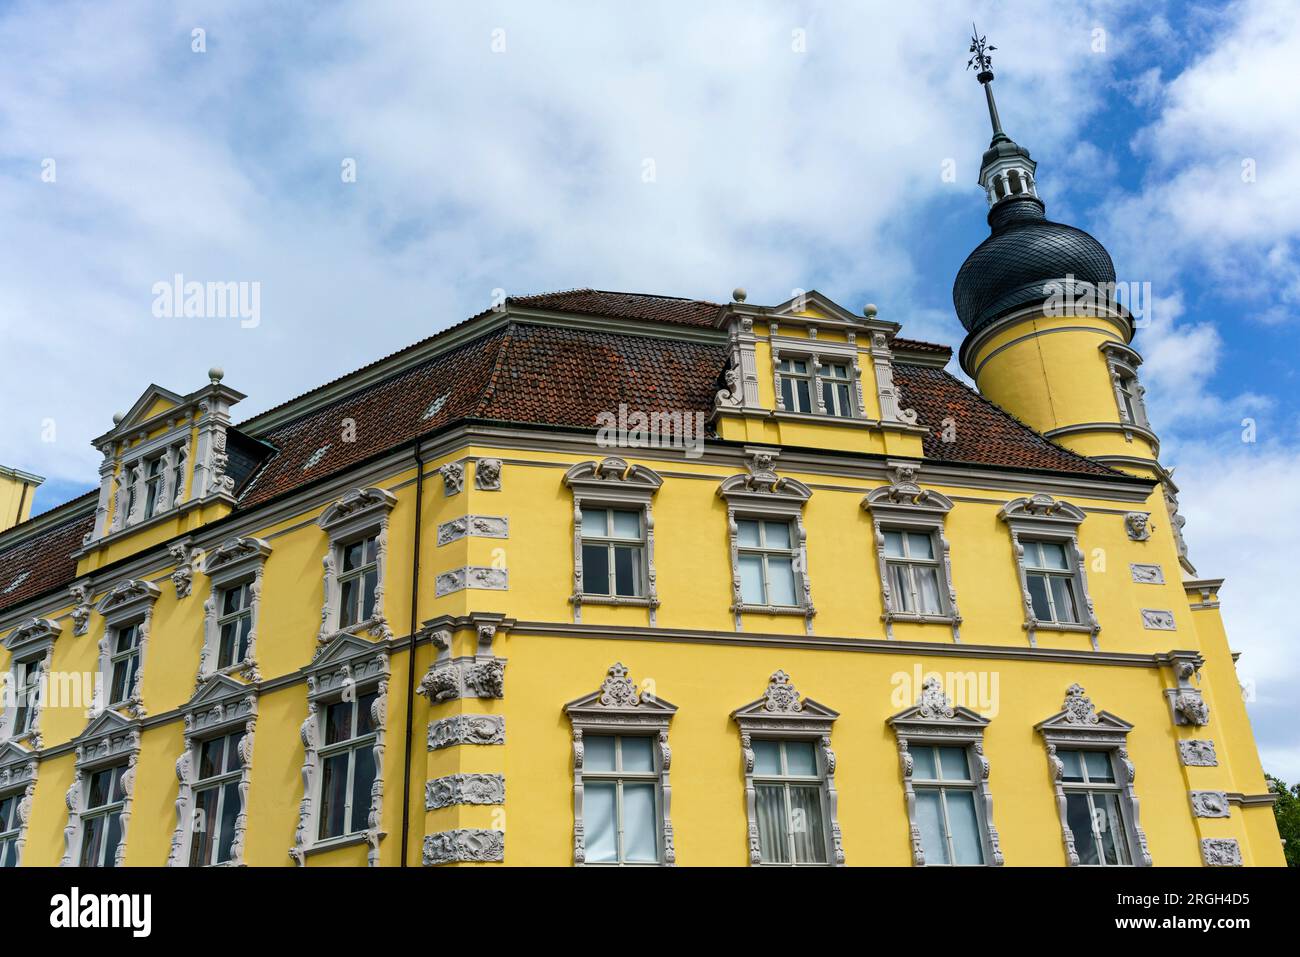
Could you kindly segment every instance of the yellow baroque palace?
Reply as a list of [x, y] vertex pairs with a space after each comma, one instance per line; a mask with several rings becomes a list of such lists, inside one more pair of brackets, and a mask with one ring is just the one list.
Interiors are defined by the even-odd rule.
[[[855, 313], [812, 291], [775, 306], [705, 301], [582, 290], [516, 298], [236, 426], [231, 409], [243, 398], [216, 368], [204, 386], [184, 395], [153, 385], [93, 443], [104, 454], [97, 491], [29, 519], [31, 475], [0, 469], [0, 670], [8, 677], [0, 742], [0, 864], [29, 866], [628, 865], [1282, 865], [1282, 849], [1219, 609], [1220, 580], [1198, 574], [1187, 556], [1174, 486], [1146, 416], [1129, 313], [1095, 290], [1115, 281], [1110, 258], [1091, 235], [1045, 218], [1029, 154], [1000, 131], [981, 171], [992, 231], [959, 273], [953, 299], [968, 334], [958, 356], [978, 392], [945, 371], [950, 349], [908, 339], [872, 306]], [[1051, 283], [1079, 293], [1064, 311], [1042, 291]]]

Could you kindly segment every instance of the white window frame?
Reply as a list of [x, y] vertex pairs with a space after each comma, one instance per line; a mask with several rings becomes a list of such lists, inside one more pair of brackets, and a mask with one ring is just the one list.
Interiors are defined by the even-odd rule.
[[1127, 751], [1127, 736], [1135, 726], [1106, 711], [1098, 711], [1077, 682], [1068, 688], [1061, 711], [1035, 725], [1045, 744], [1058, 810], [1066, 859], [1069, 866], [1081, 866], [1072, 831], [1068, 822], [1067, 795], [1070, 791], [1091, 790], [1094, 786], [1063, 782], [1064, 765], [1057, 753], [1062, 750], [1105, 752], [1109, 758], [1114, 775], [1121, 813], [1125, 826], [1130, 864], [1101, 866], [1151, 866], [1153, 862], [1140, 821], [1138, 798], [1134, 789], [1135, 769]]
[[[183, 748], [175, 767], [178, 783], [176, 807], [177, 821], [167, 862], [168, 867], [189, 867], [194, 826], [195, 793], [202, 781], [196, 778], [200, 749], [205, 741], [243, 731], [243, 739], [239, 746], [242, 766], [238, 774], [240, 805], [235, 821], [230, 860], [214, 866], [243, 866], [248, 812], [248, 797], [251, 781], [254, 738], [258, 713], [258, 689], [240, 683], [226, 675], [217, 675], [204, 683], [186, 706], [184, 717], [185, 735]], [[217, 776], [228, 778], [233, 772]]]
[[[24, 743], [35, 751], [42, 748], [43, 740], [40, 728], [42, 713], [49, 690], [49, 678], [52, 662], [54, 645], [61, 632], [61, 625], [53, 619], [33, 617], [23, 621], [7, 634], [2, 644], [11, 653], [11, 668], [3, 678], [13, 690], [13, 695], [6, 695], [7, 700], [0, 718], [0, 739]], [[20, 709], [19, 699], [28, 689], [29, 669], [34, 665], [39, 669], [34, 698], [28, 701], [25, 710], [25, 727], [19, 730], [16, 723]]]
[[1114, 392], [1119, 422], [1123, 427], [1136, 430], [1154, 440], [1145, 404], [1145, 390], [1140, 383], [1137, 370], [1142, 361], [1141, 355], [1125, 344], [1108, 339], [1099, 346], [1105, 357]]
[[[398, 499], [388, 490], [372, 487], [352, 489], [322, 512], [318, 524], [329, 538], [324, 560], [323, 602], [318, 640], [318, 651], [341, 634], [365, 634], [384, 639], [392, 639], [393, 633], [386, 615], [384, 602], [389, 516]], [[376, 539], [376, 580], [374, 612], [370, 618], [344, 628], [340, 626], [341, 598], [340, 574], [344, 549], [348, 546], [372, 537]]]
[[[307, 678], [308, 713], [299, 731], [305, 752], [302, 770], [303, 794], [291, 857], [299, 866], [305, 866], [309, 856], [320, 852], [363, 843], [368, 846], [368, 866], [378, 866], [381, 840], [387, 835], [382, 828], [384, 781], [384, 760], [390, 669], [388, 644], [369, 641], [345, 632], [334, 639], [305, 670]], [[323, 840], [318, 838], [323, 764], [322, 750], [330, 750], [322, 745], [326, 706], [351, 695], [355, 701], [371, 690], [379, 692], [372, 705], [373, 743], [375, 773], [367, 826], [365, 830]]]
[[38, 763], [34, 750], [21, 746], [12, 740], [0, 745], [0, 796], [16, 798], [15, 817], [16, 828], [2, 832], [13, 841], [14, 866], [21, 866], [36, 783]]
[[68, 811], [68, 822], [65, 828], [65, 850], [59, 866], [77, 866], [80, 860], [84, 830], [83, 813], [92, 809], [86, 808], [87, 792], [94, 772], [118, 766], [125, 765], [121, 781], [123, 795], [119, 812], [120, 838], [113, 865], [120, 868], [124, 863], [132, 809], [136, 769], [140, 753], [141, 727], [138, 719], [129, 719], [114, 711], [106, 710], [100, 712], [74, 742], [75, 751], [74, 778], [65, 798]]
[[[994, 824], [992, 795], [989, 783], [990, 766], [983, 747], [984, 731], [990, 721], [969, 708], [953, 705], [936, 676], [929, 676], [924, 682], [916, 704], [887, 719], [887, 724], [894, 730], [899, 754], [914, 866], [936, 866], [936, 862], [927, 861], [917, 814], [917, 788], [964, 790], [973, 793], [983, 857], [983, 866], [1000, 866], [1004, 864], [998, 832]], [[918, 747], [959, 747], [965, 751], [970, 780], [965, 782], [943, 780], [933, 781], [916, 777], [913, 750]], [[947, 826], [945, 808], [945, 834], [951, 859], [951, 831]]]
[[[1094, 650], [1099, 650], [1098, 635], [1101, 630], [1088, 589], [1084, 554], [1078, 543], [1078, 528], [1085, 518], [1083, 510], [1068, 502], [1057, 500], [1043, 492], [1032, 496], [1014, 499], [1002, 507], [998, 517], [1008, 525], [1025, 615], [1024, 624], [1031, 646], [1036, 646], [1036, 632], [1040, 630], [1085, 633], [1089, 635]], [[1041, 621], [1034, 613], [1029, 585], [1024, 543], [1025, 539], [1058, 543], [1064, 547], [1080, 614], [1080, 621], [1075, 623]]]
[[[256, 654], [256, 649], [262, 590], [262, 582], [266, 561], [272, 550], [270, 544], [261, 539], [248, 537], [229, 540], [206, 554], [201, 567], [210, 584], [209, 596], [204, 604], [204, 641], [197, 678], [199, 686], [214, 675], [237, 673], [248, 681], [261, 681]], [[247, 611], [250, 621], [247, 651], [244, 658], [225, 667], [219, 667], [223, 601], [226, 590], [245, 585], [249, 586], [249, 606]]]
[[[142, 718], [147, 714], [141, 692], [154, 605], [161, 592], [153, 583], [140, 579], [132, 579], [120, 583], [109, 590], [96, 606], [104, 621], [104, 633], [99, 643], [100, 681], [94, 710], [125, 710], [132, 718]], [[114, 649], [119, 631], [132, 625], [138, 629], [136, 652], [138, 659], [135, 675], [127, 698], [120, 702], [109, 701], [113, 672], [113, 662], [117, 656]]]
[[[809, 416], [830, 421], [864, 421], [866, 417], [859, 353], [856, 343], [850, 342], [843, 343], [772, 336], [770, 340], [773, 373], [774, 405], [776, 414], [802, 417]], [[786, 377], [809, 382], [811, 409], [805, 411], [786, 408], [783, 390], [783, 381]], [[823, 385], [825, 381], [845, 384], [848, 388], [849, 414], [837, 414], [826, 407]], [[848, 379], [841, 379], [825, 375], [822, 370], [827, 365], [845, 366], [848, 371]], [[806, 375], [783, 371], [781, 365], [786, 361], [806, 363]]]
[[[731, 716], [739, 728], [745, 791], [749, 859], [751, 866], [844, 866], [845, 857], [838, 815], [838, 796], [834, 781], [836, 759], [831, 747], [832, 726], [840, 714], [808, 697], [801, 700], [786, 671], [779, 670], [771, 676], [764, 696], [732, 712]], [[826, 863], [763, 862], [757, 811], [754, 738], [806, 741], [814, 744], [818, 760], [826, 846]]]
[[[947, 625], [951, 630], [954, 642], [959, 642], [961, 621], [951, 563], [951, 545], [945, 534], [946, 517], [953, 507], [952, 500], [938, 492], [920, 487], [916, 482], [917, 462], [891, 462], [893, 483], [870, 491], [862, 501], [862, 507], [871, 515], [874, 546], [881, 589], [882, 615], [887, 639], [894, 639], [894, 621]], [[937, 569], [940, 600], [945, 605], [938, 614], [898, 611], [889, 575], [889, 563], [894, 560], [885, 555], [885, 531], [928, 534], [931, 538], [935, 558], [932, 563]]]
[[[574, 806], [574, 863], [579, 866], [586, 865], [584, 810], [585, 782], [592, 777], [607, 780], [630, 778], [656, 782], [656, 808], [661, 824], [657, 840], [659, 860], [655, 862], [592, 862], [590, 866], [674, 866], [676, 859], [671, 813], [669, 726], [677, 707], [646, 690], [639, 690], [621, 663], [616, 663], [608, 669], [606, 677], [598, 690], [566, 704], [563, 709], [570, 720], [573, 740]], [[585, 747], [583, 738], [587, 733], [617, 737], [652, 737], [656, 768], [652, 773], [601, 772], [593, 774], [584, 770]]]
[[[752, 455], [748, 473], [731, 476], [722, 482], [717, 493], [726, 503], [732, 583], [732, 610], [736, 631], [743, 631], [743, 614], [790, 615], [804, 617], [806, 634], [813, 634], [812, 620], [817, 612], [812, 602], [808, 566], [807, 535], [803, 520], [803, 508], [813, 492], [806, 485], [796, 480], [778, 475], [773, 468], [776, 450], [746, 449]], [[740, 546], [738, 538], [738, 523], [740, 519], [785, 522], [790, 524], [794, 563], [796, 604], [792, 606], [748, 603], [744, 600], [739, 558], [746, 546]]]
[[[570, 597], [575, 624], [582, 622], [582, 605], [597, 605], [643, 607], [648, 610], [649, 624], [655, 626], [660, 602], [657, 589], [657, 569], [655, 563], [655, 532], [652, 501], [664, 481], [660, 475], [648, 467], [630, 464], [622, 458], [611, 456], [598, 461], [588, 461], [577, 464], [566, 471], [562, 482], [571, 490], [573, 498], [573, 524], [574, 562], [573, 591]], [[643, 546], [642, 577], [642, 596], [594, 595], [584, 590], [582, 508], [600, 508], [641, 512]]]

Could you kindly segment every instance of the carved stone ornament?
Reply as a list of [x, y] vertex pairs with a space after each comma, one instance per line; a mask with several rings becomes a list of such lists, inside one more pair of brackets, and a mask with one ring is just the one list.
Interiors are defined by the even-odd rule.
[[187, 543], [173, 543], [169, 548], [169, 553], [176, 565], [171, 577], [177, 599], [182, 599], [187, 597], [191, 594], [194, 568], [194, 562], [197, 551]]
[[640, 702], [640, 697], [634, 683], [628, 676], [628, 669], [621, 663], [616, 663], [609, 668], [607, 676], [602, 685], [598, 703], [603, 707], [621, 707], [636, 708]]
[[1203, 860], [1206, 866], [1243, 866], [1243, 861], [1239, 844], [1236, 839], [1214, 838], [1204, 838], [1201, 842]]
[[437, 525], [437, 545], [442, 546], [467, 537], [507, 539], [509, 527], [508, 517], [475, 515], [465, 515]]
[[802, 711], [802, 705], [797, 691], [791, 682], [790, 676], [782, 670], [778, 670], [771, 677], [765, 693], [764, 709], [770, 712], [787, 713], [796, 713]]
[[440, 809], [458, 805], [503, 805], [505, 801], [505, 784], [503, 774], [465, 774], [461, 773], [437, 778], [426, 782], [426, 810]]
[[499, 745], [505, 743], [505, 718], [501, 715], [468, 715], [462, 714], [430, 722], [428, 733], [428, 750], [432, 751], [460, 745]]
[[435, 579], [435, 597], [442, 597], [466, 589], [497, 590], [508, 590], [508, 569], [486, 566], [464, 566], [438, 574]]
[[1189, 794], [1194, 815], [1200, 818], [1226, 818], [1230, 816], [1230, 808], [1227, 794], [1223, 791], [1203, 790], [1192, 790]]
[[744, 398], [741, 370], [732, 364], [724, 371], [723, 376], [724, 387], [718, 390], [715, 395], [714, 407], [715, 411], [724, 408], [738, 408], [743, 404]]
[[500, 491], [502, 487], [502, 460], [497, 458], [481, 458], [476, 461], [475, 468], [475, 488], [482, 491]]
[[504, 697], [504, 674], [505, 660], [497, 658], [481, 659], [461, 659], [438, 662], [425, 673], [416, 691], [430, 700], [433, 705], [462, 698], [494, 698], [499, 699]]
[[1143, 627], [1149, 630], [1157, 630], [1172, 631], [1177, 629], [1173, 613], [1167, 610], [1149, 609], [1143, 608], [1141, 612]]
[[1178, 741], [1178, 748], [1181, 762], [1185, 766], [1209, 767], [1218, 765], [1214, 741], [1209, 739], [1190, 739]]
[[1165, 579], [1162, 566], [1158, 564], [1151, 564], [1131, 563], [1130, 566], [1132, 582], [1136, 583], [1149, 584], [1165, 584]]
[[1090, 698], [1085, 695], [1083, 687], [1076, 683], [1071, 685], [1067, 690], [1067, 694], [1063, 704], [1063, 710], [1066, 722], [1071, 724], [1090, 725], [1097, 725], [1100, 719]]
[[82, 812], [85, 808], [83, 789], [94, 771], [121, 763], [126, 765], [120, 785], [124, 801], [119, 816], [119, 840], [113, 864], [117, 867], [123, 866], [128, 838], [128, 827], [131, 817], [137, 766], [141, 744], [140, 722], [126, 718], [114, 711], [103, 711], [90, 721], [85, 730], [75, 740], [75, 759], [73, 780], [65, 795], [68, 819], [64, 832], [64, 853], [59, 866], [74, 866], [83, 836]]
[[940, 681], [937, 677], [931, 676], [924, 680], [919, 702], [919, 717], [930, 719], [953, 718], [955, 713], [952, 703], [946, 694]]
[[441, 466], [438, 471], [443, 480], [445, 497], [457, 494], [463, 490], [464, 482], [464, 463], [454, 462]]
[[87, 634], [92, 610], [88, 586], [83, 584], [75, 584], [69, 587], [69, 595], [74, 603], [71, 614], [73, 621], [73, 635], [78, 637]]
[[1150, 513], [1134, 511], [1124, 514], [1124, 524], [1129, 539], [1135, 541], [1146, 541], [1150, 539], [1151, 533]]
[[441, 832], [424, 836], [422, 860], [425, 866], [465, 862], [502, 862], [504, 858], [504, 832], [499, 830], [473, 829], [467, 828]]
[[1208, 724], [1210, 714], [1200, 689], [1194, 686], [1193, 680], [1199, 676], [1200, 658], [1192, 653], [1184, 652], [1172, 652], [1171, 656], [1177, 687], [1166, 690], [1175, 724], [1200, 727]]

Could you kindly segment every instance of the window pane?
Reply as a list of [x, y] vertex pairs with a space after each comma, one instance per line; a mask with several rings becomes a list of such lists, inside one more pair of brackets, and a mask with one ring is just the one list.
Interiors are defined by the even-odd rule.
[[1097, 813], [1098, 830], [1101, 834], [1102, 847], [1106, 862], [1112, 865], [1128, 865], [1130, 861], [1127, 841], [1118, 795], [1114, 793], [1094, 793], [1093, 798]]
[[918, 611], [924, 614], [941, 614], [943, 609], [940, 597], [937, 568], [922, 566], [916, 566], [913, 570], [918, 590]]
[[236, 587], [224, 590], [222, 594], [222, 615], [227, 615], [238, 611], [241, 606], [240, 596], [241, 592], [240, 588]]
[[825, 380], [822, 384], [822, 397], [826, 412], [830, 414], [836, 414], [836, 402], [835, 387], [833, 383]]
[[200, 779], [212, 777], [222, 773], [224, 763], [223, 759], [226, 740], [224, 737], [202, 742], [199, 749], [199, 766], [198, 775]]
[[938, 747], [942, 778], [946, 780], [970, 780], [966, 749], [959, 747]]
[[373, 717], [373, 707], [378, 697], [378, 692], [376, 688], [359, 696], [357, 704], [357, 717], [356, 724], [357, 728], [354, 736], [358, 737], [372, 733], [375, 727]]
[[252, 619], [251, 614], [246, 614], [239, 619], [237, 628], [238, 638], [235, 649], [236, 657], [235, 662], [245, 661], [248, 656], [249, 638], [252, 628]]
[[1052, 593], [1058, 621], [1075, 623], [1079, 621], [1078, 610], [1074, 598], [1074, 591], [1073, 582], [1068, 578], [1054, 575], [1051, 579]]
[[219, 824], [217, 817], [217, 808], [218, 788], [205, 788], [195, 792], [194, 805], [191, 823], [192, 832], [191, 843], [190, 866], [206, 866], [212, 862], [212, 849]]
[[624, 597], [638, 597], [640, 590], [640, 559], [641, 551], [640, 547], [615, 546], [614, 551], [615, 577], [616, 595]]
[[739, 545], [744, 546], [758, 546], [760, 543], [759, 532], [759, 524], [757, 521], [741, 519], [737, 521], [737, 540]]
[[230, 860], [234, 837], [235, 824], [239, 809], [238, 782], [231, 782], [224, 786], [223, 800], [217, 845], [217, 854], [215, 863], [222, 863]]
[[6, 796], [0, 800], [0, 832], [7, 831], [13, 829], [16, 821], [16, 807], [18, 800], [17, 794]]
[[905, 564], [891, 562], [887, 564], [891, 595], [892, 611], [910, 613], [915, 612], [915, 604], [912, 593], [908, 572], [908, 568]]
[[785, 811], [784, 788], [779, 785], [757, 785], [755, 790], [761, 861], [773, 863], [789, 863], [790, 859], [787, 837], [787, 824]]
[[342, 701], [326, 705], [324, 743], [327, 745], [347, 740], [352, 737], [352, 702]]
[[646, 736], [620, 737], [621, 757], [621, 770], [629, 772], [654, 772], [653, 746], [655, 739]]
[[1067, 782], [1078, 782], [1083, 781], [1082, 759], [1081, 752], [1072, 750], [1060, 750], [1057, 755], [1063, 766], [1063, 780]]
[[583, 507], [581, 530], [583, 535], [590, 536], [603, 537], [607, 535], [607, 509]]
[[1088, 751], [1082, 753], [1088, 780], [1092, 782], [1114, 782], [1113, 769], [1109, 753], [1102, 751]]
[[1043, 542], [1039, 543], [1044, 564], [1043, 567], [1064, 570], [1068, 568], [1065, 549], [1061, 543]]
[[235, 649], [239, 620], [223, 623], [220, 631], [217, 668], [222, 669], [228, 667], [235, 662]]
[[613, 526], [612, 533], [613, 537], [638, 540], [641, 538], [640, 523], [640, 513], [635, 511], [618, 510], [612, 512]]
[[340, 627], [347, 627], [355, 624], [359, 621], [358, 610], [359, 583], [356, 578], [346, 580], [341, 583], [340, 602]]
[[885, 554], [889, 557], [904, 557], [903, 542], [903, 534], [895, 531], [886, 531], [883, 533]]
[[935, 780], [939, 777], [936, 763], [935, 750], [932, 746], [925, 745], [913, 748], [911, 752], [914, 760], [913, 777], [926, 780]]
[[363, 562], [363, 543], [358, 542], [346, 546], [343, 550], [343, 558], [342, 571], [347, 571], [354, 570], [360, 567]]
[[0, 840], [0, 869], [13, 867], [17, 867], [16, 839], [8, 839]]
[[355, 757], [352, 796], [351, 821], [349, 832], [354, 833], [365, 830], [368, 825], [368, 818], [371, 802], [371, 790], [375, 777], [374, 749], [370, 746], [365, 745], [356, 749], [353, 753]]
[[917, 789], [916, 794], [916, 815], [917, 825], [921, 833], [922, 845], [927, 864], [950, 864], [944, 833], [939, 791], [930, 789]]
[[136, 626], [130, 626], [119, 631], [117, 635], [116, 646], [116, 652], [120, 653], [133, 648], [135, 644], [136, 630]]
[[615, 825], [615, 784], [611, 782], [589, 782], [584, 784], [583, 805], [583, 818], [586, 855], [586, 861], [593, 863], [617, 862], [617, 845]]
[[777, 775], [781, 774], [780, 749], [780, 743], [776, 741], [763, 739], [752, 739], [752, 746], [755, 757], [755, 774], [762, 775]]
[[787, 774], [798, 776], [817, 776], [817, 762], [813, 743], [805, 741], [787, 741], [785, 745]]
[[636, 783], [624, 782], [623, 787], [623, 826], [624, 860], [631, 862], [656, 862], [658, 858], [656, 834], [657, 824], [655, 809], [655, 785], [651, 783]]
[[823, 824], [820, 786], [793, 786], [789, 789], [791, 805], [791, 821], [794, 838], [795, 861], [799, 863], [826, 863], [826, 837]]
[[836, 385], [834, 389], [837, 402], [836, 414], [843, 416], [851, 416], [853, 413], [853, 407], [850, 400], [848, 387], [844, 385]]
[[369, 620], [374, 617], [376, 608], [377, 575], [377, 570], [372, 569], [362, 576], [363, 594], [359, 620], [364, 621]]
[[742, 602], [754, 604], [767, 604], [763, 580], [762, 561], [761, 556], [753, 555], [741, 555], [738, 561], [741, 583]]
[[325, 838], [342, 835], [344, 832], [347, 788], [348, 752], [329, 756], [323, 763], [319, 838]]
[[584, 545], [582, 549], [583, 592], [592, 595], [610, 595], [610, 584], [608, 548], [604, 545]]
[[80, 866], [85, 867], [95, 867], [100, 866], [99, 856], [103, 839], [104, 825], [104, 817], [93, 817], [85, 820], [83, 825], [82, 848]]
[[614, 737], [605, 735], [584, 735], [584, 769], [591, 771], [611, 771], [615, 770], [614, 757]]
[[982, 845], [979, 834], [979, 827], [973, 792], [964, 790], [948, 790], [944, 793], [953, 851], [954, 863], [961, 865], [979, 865], [984, 863]]
[[121, 840], [121, 824], [119, 812], [113, 812], [105, 817], [105, 831], [102, 867], [115, 867], [118, 848]]
[[919, 533], [907, 533], [909, 556], [913, 558], [930, 560], [934, 558], [933, 545], [933, 539], [929, 534]]
[[785, 522], [763, 522], [764, 528], [765, 546], [769, 548], [786, 549], [791, 548], [790, 525]]
[[789, 558], [768, 557], [769, 603], [775, 605], [792, 606], [797, 605], [793, 567], [793, 560]]
[[796, 411], [805, 412], [811, 411], [812, 403], [811, 403], [809, 383], [807, 380], [797, 380], [795, 383], [796, 405]]
[[105, 805], [111, 800], [112, 770], [95, 771], [91, 776], [87, 799], [87, 808], [93, 808]]
[[1054, 620], [1052, 615], [1051, 608], [1047, 595], [1047, 585], [1046, 576], [1031, 573], [1027, 575], [1027, 584], [1031, 600], [1031, 607], [1035, 618], [1041, 621], [1050, 621]]
[[[788, 410], [794, 410], [793, 387], [792, 379], [785, 377], [781, 377], [781, 390], [784, 408]], [[788, 364], [783, 362], [783, 366]]]
[[1092, 817], [1087, 795], [1083, 793], [1070, 793], [1066, 795], [1067, 807], [1067, 823], [1074, 839], [1076, 852], [1082, 865], [1094, 865], [1099, 863], [1098, 850], [1092, 828]]

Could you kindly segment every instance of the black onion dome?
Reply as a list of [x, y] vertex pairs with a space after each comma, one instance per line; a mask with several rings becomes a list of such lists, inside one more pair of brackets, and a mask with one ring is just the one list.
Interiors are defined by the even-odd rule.
[[1099, 241], [1083, 230], [1045, 219], [1043, 202], [1035, 197], [1026, 195], [1007, 198], [994, 205], [988, 218], [992, 233], [967, 258], [954, 281], [953, 300], [959, 319], [970, 334], [1005, 314], [1028, 304], [1044, 302], [1053, 291], [1045, 288], [1052, 282], [1063, 283], [1070, 274], [1076, 283], [1102, 284], [1116, 281], [1113, 260]]

